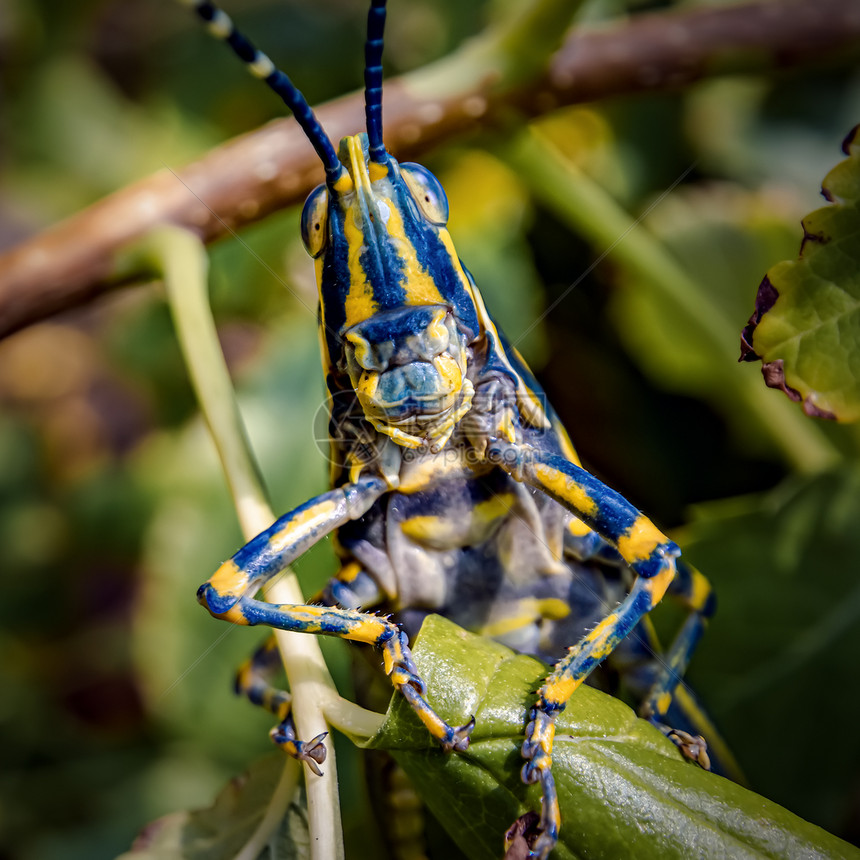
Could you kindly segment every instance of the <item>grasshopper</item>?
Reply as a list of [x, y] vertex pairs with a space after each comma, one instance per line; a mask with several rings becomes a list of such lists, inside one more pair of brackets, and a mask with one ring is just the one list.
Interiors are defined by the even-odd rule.
[[[543, 808], [528, 844], [533, 858], [547, 858], [556, 843], [561, 823], [552, 770], [554, 720], [578, 688], [604, 663], [623, 678], [644, 716], [674, 740], [685, 757], [707, 768], [709, 759], [696, 703], [678, 682], [716, 604], [706, 577], [679, 561], [680, 548], [623, 497], [583, 469], [567, 433], [520, 354], [511, 347], [489, 313], [473, 278], [459, 259], [446, 226], [449, 207], [441, 183], [422, 165], [398, 162], [385, 148], [382, 132], [382, 54], [386, 1], [371, 0], [365, 49], [366, 131], [344, 138], [335, 149], [299, 89], [208, 0], [184, 1], [289, 107], [323, 164], [326, 179], [308, 198], [301, 217], [302, 239], [314, 262], [319, 293], [319, 331], [330, 409], [331, 489], [286, 514], [228, 559], [198, 591], [198, 599], [213, 616], [233, 623], [339, 637], [371, 645], [381, 652], [386, 673], [445, 752], [466, 750], [474, 722], [452, 727], [433, 710], [410, 654], [409, 637], [432, 611], [555, 665], [542, 684], [524, 726], [522, 780], [540, 784]], [[341, 566], [316, 604], [274, 605], [255, 597], [258, 589], [328, 534], [334, 535]], [[317, 771], [326, 754], [322, 735], [306, 743], [297, 738], [289, 714], [289, 696], [269, 685], [277, 654], [268, 641], [239, 673], [239, 690], [281, 716], [274, 741]], [[667, 592], [689, 611], [675, 640], [661, 652], [647, 615]]]

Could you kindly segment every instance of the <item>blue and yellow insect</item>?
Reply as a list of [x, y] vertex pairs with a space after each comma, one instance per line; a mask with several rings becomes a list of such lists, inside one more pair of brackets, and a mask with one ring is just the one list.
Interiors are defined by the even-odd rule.
[[[554, 718], [599, 666], [604, 678], [621, 675], [644, 716], [672, 738], [686, 757], [709, 768], [700, 712], [679, 680], [715, 606], [712, 590], [704, 576], [678, 561], [680, 548], [629, 502], [583, 469], [565, 430], [523, 360], [496, 326], [471, 275], [460, 261], [446, 227], [449, 206], [439, 181], [420, 164], [398, 163], [385, 149], [382, 133], [382, 53], [386, 0], [371, 0], [365, 51], [366, 132], [344, 138], [335, 149], [299, 89], [208, 0], [185, 0], [207, 24], [290, 108], [325, 167], [325, 181], [308, 197], [301, 219], [302, 238], [316, 268], [322, 360], [329, 396], [333, 488], [288, 513], [238, 551], [199, 590], [198, 599], [214, 616], [234, 623], [333, 636], [369, 644], [381, 650], [386, 674], [446, 752], [466, 750], [473, 725], [449, 726], [431, 707], [410, 655], [409, 639], [428, 613], [442, 613], [458, 623], [553, 664], [524, 723], [522, 780], [542, 786], [542, 809], [530, 856], [545, 859], [556, 843], [561, 823], [552, 772]], [[273, 605], [254, 596], [263, 585], [326, 535], [335, 535], [341, 567], [324, 591], [320, 605]], [[277, 654], [268, 642], [239, 673], [238, 688], [282, 719], [272, 737], [316, 771], [325, 754], [322, 737], [304, 743], [296, 737], [289, 715], [289, 698], [268, 685]], [[671, 645], [662, 652], [647, 615], [667, 592], [687, 607], [688, 617]], [[392, 620], [367, 610], [394, 612]]]

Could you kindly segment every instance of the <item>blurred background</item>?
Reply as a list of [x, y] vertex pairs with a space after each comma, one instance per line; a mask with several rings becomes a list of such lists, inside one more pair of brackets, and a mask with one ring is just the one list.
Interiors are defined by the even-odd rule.
[[[855, 427], [814, 422], [762, 384], [754, 409], [741, 391], [759, 366], [736, 364], [737, 342], [766, 269], [799, 251], [801, 216], [821, 204], [821, 179], [842, 157], [840, 141], [860, 119], [860, 73], [846, 66], [707, 80], [679, 93], [630, 97], [558, 111], [539, 125], [585, 179], [600, 187], [665, 245], [716, 313], [697, 321], [619, 262], [570, 229], [564, 216], [542, 204], [506, 149], [521, 130], [517, 120], [438, 149], [424, 159], [449, 192], [454, 240], [497, 319], [533, 367], [567, 426], [586, 466], [673, 532], [719, 593], [720, 609], [692, 664], [688, 678], [719, 724], [757, 791], [849, 840], [860, 841], [860, 751], [858, 523], [860, 512], [860, 438]], [[141, 826], [166, 812], [208, 805], [224, 782], [269, 749], [270, 717], [231, 695], [233, 670], [262, 637], [217, 623], [195, 603], [195, 589], [242, 542], [216, 458], [196, 409], [160, 285], [139, 285], [0, 341], [0, 856], [4, 860], [111, 857], [127, 850]], [[222, 141], [283, 113], [277, 100], [204, 35], [190, 15], [166, 0], [6, 0], [0, 9], [0, 246], [4, 249], [122, 186], [164, 167], [178, 168]], [[312, 270], [298, 237], [298, 211], [290, 209], [212, 247], [211, 301], [253, 443], [277, 511], [286, 511], [327, 487], [322, 406]], [[355, 0], [248, 0], [230, 5], [237, 22], [286, 69], [314, 104], [357, 87], [361, 77], [365, 3]], [[444, 55], [484, 26], [488, 3], [413, 0], [392, 4], [386, 51], [387, 72], [394, 75]], [[327, 543], [295, 565], [308, 595], [334, 570]], [[587, 7], [592, 19], [648, 10], [664, 4], [600, 2]], [[324, 643], [343, 693], [350, 695], [349, 659], [338, 643]], [[725, 343], [716, 352], [696, 334], [701, 323], [716, 323]], [[348, 828], [366, 825], [366, 810], [344, 801]], [[344, 780], [360, 763], [343, 755]]]

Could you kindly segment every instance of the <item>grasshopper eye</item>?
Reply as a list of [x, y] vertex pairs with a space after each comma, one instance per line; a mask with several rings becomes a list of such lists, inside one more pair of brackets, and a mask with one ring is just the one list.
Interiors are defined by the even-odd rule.
[[414, 163], [405, 163], [400, 165], [403, 178], [425, 217], [431, 222], [441, 226], [447, 222], [449, 215], [449, 207], [446, 195], [440, 183], [433, 174], [421, 165]]
[[301, 218], [301, 233], [303, 242], [307, 251], [312, 258], [319, 257], [324, 247], [327, 234], [327, 210], [328, 196], [326, 186], [321, 184], [311, 192], [304, 205]]

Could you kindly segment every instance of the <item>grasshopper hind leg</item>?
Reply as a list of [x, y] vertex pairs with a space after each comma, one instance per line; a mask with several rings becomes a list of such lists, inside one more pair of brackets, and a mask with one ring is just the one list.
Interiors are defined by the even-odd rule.
[[252, 703], [261, 706], [275, 715], [280, 721], [270, 732], [271, 740], [284, 751], [301, 762], [305, 762], [316, 775], [323, 775], [319, 766], [326, 760], [326, 748], [323, 742], [328, 733], [323, 733], [306, 742], [298, 739], [291, 711], [291, 696], [288, 692], [271, 684], [272, 676], [279, 670], [281, 663], [275, 636], [271, 634], [239, 669], [235, 681], [235, 690], [237, 694], [246, 696]]
[[661, 646], [650, 619], [643, 618], [635, 630], [613, 654], [611, 660], [613, 670], [622, 678], [624, 687], [638, 704], [638, 713], [676, 744], [684, 757], [704, 768], [743, 785], [747, 783], [744, 774], [707, 712], [683, 680], [687, 665], [716, 608], [716, 600], [708, 581], [698, 570], [678, 559], [676, 576], [667, 591], [667, 596], [689, 613], [667, 649]]
[[386, 596], [372, 576], [358, 562], [352, 561], [343, 565], [335, 576], [330, 579], [322, 591], [312, 601], [328, 606], [334, 606], [346, 609], [372, 609], [385, 602]]
[[[322, 733], [306, 743], [298, 738], [291, 712], [291, 696], [289, 692], [272, 684], [272, 678], [280, 671], [281, 663], [275, 636], [271, 634], [240, 667], [235, 678], [235, 692], [275, 715], [280, 721], [270, 732], [270, 739], [284, 751], [295, 758], [306, 763], [315, 774], [321, 775], [320, 765], [326, 760], [326, 748], [323, 741], [328, 733]], [[356, 609], [362, 606], [376, 606], [382, 599], [382, 595], [372, 578], [355, 562], [343, 566], [313, 602]]]
[[[670, 645], [661, 655], [656, 650], [657, 671], [652, 685], [640, 707], [640, 715], [647, 719], [676, 744], [683, 755], [706, 770], [712, 770], [712, 763], [705, 737], [713, 738], [716, 746], [720, 747], [720, 741], [707, 716], [681, 682], [690, 659], [716, 608], [716, 600], [710, 583], [699, 571], [679, 560], [677, 564], [676, 576], [667, 591], [668, 595], [683, 606], [689, 613]], [[724, 756], [719, 756], [716, 771], [730, 775], [737, 768], [732, 759], [723, 763]]]

